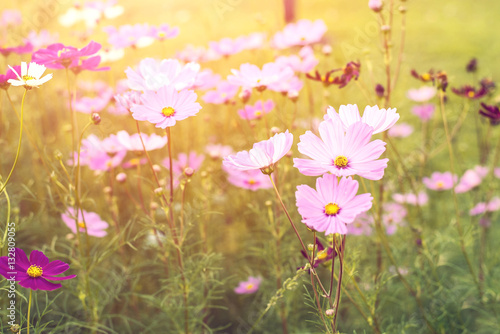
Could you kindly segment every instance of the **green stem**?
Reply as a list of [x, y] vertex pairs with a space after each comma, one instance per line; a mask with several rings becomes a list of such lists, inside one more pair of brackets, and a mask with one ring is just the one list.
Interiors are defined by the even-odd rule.
[[20, 153], [22, 140], [23, 128], [24, 105], [25, 98], [27, 93], [27, 89], [25, 89], [25, 91], [23, 95], [21, 108], [20, 125], [20, 132], [17, 150], [16, 155], [13, 166], [12, 167], [5, 182], [0, 190], [0, 194], [3, 192], [12, 175], [15, 168], [17, 164]]
[[30, 314], [32, 299], [32, 291], [30, 288], [29, 299], [28, 307], [27, 324], [27, 334], [29, 334], [30, 330]]

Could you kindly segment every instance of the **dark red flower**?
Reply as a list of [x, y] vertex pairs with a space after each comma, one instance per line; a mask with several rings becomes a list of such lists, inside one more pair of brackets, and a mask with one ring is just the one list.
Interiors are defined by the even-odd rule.
[[490, 106], [483, 103], [481, 103], [481, 107], [484, 109], [479, 109], [479, 113], [490, 120], [491, 125], [499, 125], [500, 123], [500, 111], [498, 106]]
[[[315, 72], [315, 76], [309, 75], [311, 74], [306, 74], [306, 77], [313, 80], [322, 82], [326, 86], [333, 85], [331, 84], [339, 85], [339, 89], [345, 87], [352, 79], [357, 80], [359, 76], [360, 63], [353, 62], [349, 62], [344, 68], [335, 69], [328, 72], [323, 76], [317, 71]], [[334, 77], [331, 74], [338, 71], [342, 71], [342, 73], [340, 76]]]
[[465, 86], [458, 88], [452, 88], [452, 91], [457, 95], [468, 98], [469, 99], [478, 99], [483, 97], [488, 94], [488, 90], [483, 86], [482, 86], [478, 89], [469, 85], [465, 85]]

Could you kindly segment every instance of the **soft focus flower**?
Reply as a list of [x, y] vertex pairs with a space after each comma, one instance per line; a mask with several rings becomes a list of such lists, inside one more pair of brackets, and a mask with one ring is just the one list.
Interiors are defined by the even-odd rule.
[[281, 49], [287, 48], [293, 46], [303, 46], [319, 42], [327, 30], [325, 23], [319, 19], [313, 22], [305, 18], [294, 23], [287, 24], [283, 30], [278, 32], [274, 35], [272, 43], [274, 47]]
[[383, 4], [382, 0], [369, 0], [368, 5], [369, 8], [375, 12], [380, 12], [382, 10]]
[[151, 27], [150, 34], [150, 36], [155, 38], [160, 41], [162, 41], [176, 37], [179, 33], [179, 28], [177, 27], [171, 27], [167, 24], [162, 24], [158, 27]]
[[364, 235], [368, 236], [372, 234], [373, 217], [364, 212], [358, 215], [357, 215], [353, 223], [347, 225], [347, 234], [352, 235]]
[[283, 94], [284, 95], [291, 95], [296, 94], [298, 97], [298, 93], [303, 87], [303, 82], [297, 76], [293, 76], [289, 78], [284, 80], [281, 80], [269, 85], [268, 88], [269, 90], [279, 92]]
[[487, 206], [487, 210], [491, 212], [497, 211], [500, 210], [500, 197], [496, 197], [495, 195], [488, 203]]
[[394, 201], [400, 204], [405, 204], [403, 203], [414, 205], [422, 206], [427, 204], [428, 202], [428, 196], [426, 192], [422, 191], [416, 195], [413, 193], [409, 193], [403, 194], [395, 193], [392, 197]]
[[14, 86], [23, 86], [27, 89], [36, 88], [39, 86], [52, 79], [52, 73], [45, 75], [42, 79], [41, 75], [42, 76], [46, 69], [46, 67], [42, 65], [32, 62], [28, 66], [26, 62], [22, 62], [20, 74], [13, 68], [9, 64], [9, 68], [17, 75], [17, 79], [8, 79], [8, 83]]
[[395, 233], [397, 229], [402, 223], [407, 214], [405, 207], [397, 203], [393, 203], [389, 202], [390, 203], [384, 203], [383, 207], [383, 211], [382, 220], [385, 226], [386, 232], [389, 236]]
[[0, 257], [0, 274], [8, 279], [15, 277], [14, 280], [19, 282], [20, 286], [33, 290], [42, 290], [51, 291], [62, 287], [62, 285], [50, 282], [47, 280], [68, 280], [76, 277], [76, 275], [57, 277], [56, 275], [61, 274], [69, 269], [69, 265], [59, 260], [50, 261], [41, 251], [35, 250], [31, 252], [29, 260], [24, 251], [16, 247], [14, 252], [11, 253], [13, 258], [15, 258], [15, 262], [9, 262], [9, 256], [4, 256]]
[[142, 104], [140, 97], [141, 97], [141, 93], [137, 91], [128, 91], [121, 94], [117, 94], [113, 96], [115, 100], [119, 105], [125, 109], [130, 112], [131, 107], [134, 105], [138, 105]]
[[261, 100], [257, 101], [255, 105], [245, 105], [243, 109], [238, 110], [238, 113], [241, 118], [247, 120], [260, 119], [266, 114], [270, 112], [274, 109], [275, 105], [273, 101], [270, 99], [264, 102]]
[[[205, 158], [204, 154], [198, 154], [194, 151], [191, 151], [188, 156], [186, 153], [180, 153], [177, 158], [172, 161], [172, 170], [175, 175], [179, 176], [183, 173], [186, 168], [190, 168], [194, 170], [194, 171], [198, 170], [201, 166]], [[168, 170], [169, 166], [169, 159], [167, 158], [162, 161], [163, 166], [165, 166]]]
[[38, 34], [35, 30], [30, 32], [25, 40], [25, 43], [29, 43], [32, 44], [34, 49], [36, 50], [47, 46], [51, 44], [56, 43], [59, 37], [57, 33], [52, 35], [49, 31], [45, 30], [41, 30]]
[[[91, 169], [97, 171], [107, 171], [120, 165], [127, 152], [125, 148], [116, 141], [116, 136], [111, 136], [101, 141], [96, 135], [92, 134], [82, 140], [80, 154], [80, 165], [86, 165]], [[78, 153], [74, 152], [75, 162]], [[68, 161], [68, 165], [72, 165], [72, 161]]]
[[469, 85], [465, 85], [465, 86], [458, 88], [451, 88], [452, 91], [457, 95], [468, 98], [469, 99], [478, 99], [483, 97], [488, 94], [488, 90], [484, 86], [480, 86], [479, 90]]
[[13, 69], [9, 68], [5, 74], [0, 75], [0, 88], [6, 90], [12, 85], [8, 82], [10, 79], [16, 79], [17, 77], [16, 73], [20, 73], [21, 71], [21, 66], [18, 65], [13, 67]]
[[[82, 215], [82, 210], [79, 210], [78, 215], [78, 224], [80, 233], [85, 233], [85, 229], [88, 235], [98, 237], [103, 237], [107, 235], [106, 228], [109, 226], [108, 223], [103, 221], [97, 213], [92, 212], [88, 212], [84, 210]], [[76, 216], [74, 208], [68, 207], [66, 212], [61, 215], [63, 222], [70, 228], [73, 233], [77, 233], [75, 222], [75, 216]]]
[[408, 98], [413, 101], [418, 102], [426, 102], [433, 98], [437, 93], [437, 89], [435, 87], [431, 86], [424, 86], [418, 89], [412, 89], [408, 90], [407, 95]]
[[419, 105], [413, 106], [411, 110], [413, 114], [414, 114], [419, 117], [423, 122], [427, 121], [432, 118], [433, 115], [435, 110], [435, 105], [433, 104], [422, 104], [424, 105]]
[[108, 43], [112, 45], [115, 48], [124, 48], [131, 47], [142, 48], [151, 45], [155, 41], [156, 37], [152, 37], [152, 32], [151, 28], [148, 24], [144, 23], [145, 24], [139, 24], [131, 25], [129, 24], [120, 26], [118, 29], [113, 26], [104, 27], [102, 30], [108, 34]]
[[243, 44], [244, 40], [238, 39], [224, 38], [219, 41], [213, 41], [209, 42], [210, 49], [221, 56], [229, 56], [238, 53], [243, 50], [244, 46]]
[[205, 151], [209, 156], [210, 158], [215, 159], [221, 159], [226, 156], [233, 154], [233, 150], [231, 146], [219, 144], [209, 144], [205, 146]]
[[144, 91], [150, 90], [153, 91], [157, 91], [164, 86], [171, 86], [178, 90], [189, 88], [194, 85], [197, 75], [200, 69], [200, 65], [196, 63], [189, 63], [183, 66], [177, 59], [165, 59], [160, 61], [150, 58], [146, 58], [141, 61], [136, 72], [129, 67], [125, 72], [128, 79], [129, 88], [133, 90]]
[[491, 125], [496, 125], [500, 124], [500, 111], [498, 107], [499, 106], [487, 105], [481, 102], [482, 109], [479, 110], [479, 113], [483, 116], [489, 119]]
[[487, 210], [487, 204], [483, 202], [481, 202], [477, 204], [469, 211], [469, 215], [473, 216], [482, 214], [486, 212]]
[[470, 73], [473, 73], [477, 71], [477, 60], [476, 58], [472, 58], [467, 64], [466, 67], [466, 71]]
[[361, 122], [354, 123], [348, 127], [345, 133], [341, 122], [335, 122], [330, 119], [321, 123], [319, 127], [319, 132], [321, 139], [309, 131], [300, 137], [300, 141], [298, 145], [299, 152], [312, 158], [312, 160], [296, 158], [294, 160], [294, 167], [298, 168], [302, 174], [310, 176], [318, 176], [327, 173], [331, 173], [337, 176], [346, 176], [357, 175], [372, 180], [378, 180], [382, 178], [384, 174], [384, 170], [387, 166], [388, 158], [377, 160], [385, 150], [386, 143], [380, 140], [370, 141], [373, 131], [372, 127]]
[[290, 67], [282, 68], [276, 63], [267, 63], [263, 65], [262, 70], [256, 65], [246, 63], [241, 65], [239, 70], [232, 69], [231, 72], [234, 74], [228, 76], [228, 82], [242, 87], [251, 88], [255, 88], [260, 91], [265, 90], [270, 85], [279, 81], [291, 78], [294, 74], [293, 70]]
[[11, 53], [20, 54], [31, 53], [33, 50], [33, 46], [31, 43], [27, 42], [28, 43], [24, 44], [14, 47], [5, 47], [7, 48], [0, 47], [0, 54], [1, 54], [6, 57], [10, 55]]
[[338, 89], [345, 87], [352, 79], [357, 80], [360, 74], [360, 68], [361, 64], [352, 61], [348, 63], [347, 62], [346, 66], [340, 69], [335, 69], [329, 72], [330, 75], [335, 72], [338, 71], [342, 71], [341, 75], [329, 80], [333, 84], [339, 85]]
[[0, 26], [3, 27], [18, 25], [20, 25], [22, 21], [22, 14], [19, 10], [15, 9], [4, 9], [1, 14], [0, 19]]
[[[479, 172], [475, 169], [468, 169], [460, 179], [459, 183], [458, 184], [455, 188], [455, 192], [458, 193], [462, 193], [467, 192], [476, 187], [479, 186], [482, 181], [483, 177], [484, 178], [483, 174], [477, 173]], [[479, 167], [481, 166], [476, 166]]]
[[[143, 152], [145, 147], [146, 151], [150, 151], [163, 148], [167, 143], [167, 137], [154, 134], [149, 135], [141, 133], [141, 136], [137, 133], [130, 135], [127, 131], [124, 130], [117, 132], [116, 137], [118, 143], [122, 145], [126, 150], [133, 152]], [[144, 142], [144, 147], [142, 146]]]
[[185, 90], [178, 92], [173, 86], [164, 86], [159, 89], [157, 93], [153, 91], [146, 91], [141, 97], [142, 105], [135, 105], [130, 109], [132, 113], [132, 117], [137, 120], [144, 121], [148, 121], [154, 124], [158, 128], [164, 129], [175, 125], [176, 121], [181, 121], [191, 116], [195, 116], [202, 108], [200, 104], [196, 102], [197, 94], [189, 90]]
[[303, 222], [310, 228], [320, 232], [325, 232], [326, 235], [336, 233], [343, 234], [347, 234], [347, 225], [353, 222], [357, 215], [370, 209], [372, 205], [373, 198], [370, 193], [356, 195], [359, 186], [357, 181], [353, 180], [349, 177], [342, 177], [339, 182], [333, 174], [327, 174], [316, 180], [316, 190], [306, 185], [301, 185], [297, 187], [296, 196], [296, 203]]
[[228, 175], [228, 182], [238, 187], [255, 191], [259, 189], [268, 189], [273, 187], [271, 182], [268, 176], [264, 174], [260, 171], [256, 169], [252, 170], [242, 170], [234, 169], [224, 166], [223, 165], [223, 169]]
[[498, 178], [500, 178], [500, 168], [494, 168], [494, 176]]
[[275, 63], [282, 67], [282, 68], [289, 67], [296, 72], [307, 73], [313, 70], [315, 66], [320, 62], [314, 55], [313, 49], [309, 46], [305, 46], [299, 51], [299, 55], [283, 56], [276, 58]]
[[433, 172], [430, 178], [424, 177], [422, 181], [426, 187], [432, 190], [442, 191], [443, 190], [448, 190], [453, 187], [457, 180], [457, 176], [452, 174], [451, 172], [439, 173], [441, 172]]
[[234, 292], [238, 294], [250, 294], [254, 293], [258, 290], [262, 280], [260, 277], [254, 277], [250, 276], [247, 281], [243, 281], [239, 283], [238, 287], [234, 288]]
[[407, 137], [413, 133], [413, 126], [407, 123], [399, 123], [401, 124], [396, 124], [393, 126], [388, 130], [388, 134], [390, 137], [399, 138], [403, 138]]
[[345, 130], [355, 123], [360, 122], [370, 125], [373, 129], [373, 134], [375, 134], [388, 130], [399, 120], [400, 116], [396, 111], [397, 108], [381, 109], [376, 105], [372, 107], [366, 106], [361, 118], [358, 108], [356, 104], [352, 105], [350, 104], [346, 106], [341, 104], [338, 115], [333, 107], [328, 107], [327, 112], [324, 118], [326, 120], [331, 119], [335, 122], [340, 122]]
[[202, 98], [206, 103], [221, 104], [229, 103], [236, 95], [239, 89], [239, 86], [234, 85], [226, 81], [220, 81], [217, 85], [215, 90], [210, 91], [206, 92]]
[[277, 133], [272, 138], [254, 144], [252, 149], [248, 151], [241, 151], [234, 155], [228, 156], [224, 158], [223, 164], [227, 167], [242, 170], [255, 170], [260, 169], [263, 173], [268, 174], [272, 173], [274, 170], [274, 165], [290, 150], [293, 143], [293, 136], [287, 129], [285, 133]]

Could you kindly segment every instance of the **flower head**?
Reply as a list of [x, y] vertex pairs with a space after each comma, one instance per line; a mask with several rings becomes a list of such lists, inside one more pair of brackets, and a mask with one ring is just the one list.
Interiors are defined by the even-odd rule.
[[[68, 270], [70, 265], [58, 260], [50, 261], [41, 251], [35, 250], [31, 252], [29, 260], [24, 251], [16, 247], [14, 252], [10, 253], [11, 256], [4, 256], [0, 257], [0, 274], [6, 278], [16, 277], [13, 279], [19, 282], [20, 286], [33, 290], [44, 290], [51, 291], [59, 288], [63, 285], [50, 282], [47, 280], [67, 280], [76, 277], [76, 275], [61, 277], [56, 276]], [[14, 263], [8, 260], [14, 258]]]
[[256, 169], [252, 170], [242, 170], [234, 169], [224, 166], [223, 165], [223, 170], [228, 173], [228, 182], [238, 187], [255, 191], [259, 189], [268, 189], [273, 187], [269, 177]]
[[411, 110], [413, 114], [414, 114], [420, 118], [423, 122], [425, 122], [432, 118], [433, 115], [435, 110], [435, 105], [433, 104], [422, 104], [424, 105], [419, 105], [413, 106]]
[[227, 167], [242, 170], [255, 170], [260, 169], [263, 173], [268, 174], [272, 173], [274, 169], [274, 165], [290, 150], [293, 143], [293, 135], [287, 131], [284, 133], [278, 133], [271, 138], [254, 144], [252, 150], [239, 152], [235, 155], [232, 155], [224, 158], [223, 164]]
[[[329, 245], [326, 249], [318, 238], [317, 237], [315, 241], [316, 245], [315, 254], [314, 264], [314, 268], [316, 268], [321, 264], [327, 265], [325, 263], [331, 260], [335, 257], [337, 256], [337, 252], [331, 247]], [[301, 250], [303, 257], [307, 259], [308, 257], [304, 250]], [[301, 269], [305, 267], [301, 267], [297, 269]]]
[[[84, 211], [79, 210], [78, 217], [78, 224], [80, 233], [85, 233], [85, 230], [87, 230], [88, 235], [98, 237], [103, 237], [107, 235], [106, 229], [109, 225], [108, 223], [103, 221], [97, 213]], [[75, 216], [76, 216], [74, 208], [68, 207], [66, 212], [61, 215], [63, 222], [70, 228], [73, 233], [77, 233], [75, 221]]]
[[17, 77], [16, 73], [20, 73], [21, 71], [21, 67], [18, 65], [11, 69], [9, 68], [6, 73], [5, 75], [0, 75], [0, 88], [6, 90], [12, 85], [8, 82], [8, 80], [12, 79], [16, 79]]
[[268, 86], [276, 83], [280, 81], [287, 80], [295, 75], [293, 71], [290, 67], [281, 68], [281, 66], [275, 63], [267, 63], [263, 65], [262, 69], [255, 65], [248, 63], [246, 63], [241, 65], [239, 70], [232, 69], [231, 72], [234, 74], [228, 76], [228, 82], [235, 85], [247, 88], [255, 88], [260, 91], [265, 90]]
[[323, 20], [319, 19], [313, 22], [305, 18], [294, 23], [288, 23], [283, 30], [276, 33], [273, 38], [272, 44], [277, 48], [282, 49], [294, 46], [302, 46], [312, 44], [319, 42], [327, 30], [327, 28]]
[[372, 205], [373, 198], [370, 193], [356, 195], [359, 186], [357, 181], [353, 180], [349, 177], [342, 177], [339, 182], [333, 174], [327, 174], [316, 180], [316, 190], [306, 185], [301, 185], [297, 187], [296, 196], [296, 202], [298, 210], [302, 217], [302, 222], [316, 231], [323, 232], [327, 235], [336, 233], [343, 234], [347, 234], [347, 225], [353, 222], [357, 215], [370, 209]]
[[131, 107], [132, 117], [137, 120], [144, 121], [148, 121], [156, 125], [156, 127], [164, 129], [175, 125], [176, 121], [183, 120], [191, 116], [195, 116], [202, 108], [200, 104], [196, 102], [197, 94], [190, 90], [185, 90], [178, 92], [173, 86], [163, 86], [156, 92], [147, 90], [141, 97], [142, 105], [135, 105]]
[[407, 123], [399, 123], [401, 124], [396, 124], [388, 130], [388, 135], [391, 137], [398, 138], [402, 138], [407, 137], [413, 133], [413, 128], [414, 127]]
[[52, 73], [45, 75], [42, 79], [42, 76], [46, 69], [45, 65], [40, 65], [34, 62], [30, 62], [29, 67], [26, 62], [21, 62], [21, 73], [19, 74], [14, 68], [9, 65], [9, 67], [16, 75], [18, 79], [9, 79], [7, 82], [14, 86], [24, 86], [25, 89], [38, 88], [38, 86], [52, 79]]
[[441, 172], [433, 172], [430, 178], [424, 177], [422, 181], [426, 187], [432, 190], [442, 191], [451, 189], [454, 185], [457, 180], [457, 176], [452, 174], [451, 172], [439, 173]]
[[275, 105], [273, 101], [270, 99], [264, 102], [261, 100], [257, 101], [255, 105], [245, 105], [244, 109], [238, 110], [238, 113], [241, 118], [247, 120], [260, 119], [266, 114], [272, 111]]
[[413, 101], [418, 102], [426, 102], [433, 98], [436, 94], [437, 93], [437, 89], [435, 87], [431, 86], [424, 86], [418, 89], [412, 89], [408, 90], [407, 95], [408, 98]]
[[330, 106], [327, 110], [327, 113], [324, 118], [326, 120], [330, 118], [335, 122], [340, 122], [345, 130], [355, 123], [360, 122], [370, 125], [373, 129], [373, 134], [375, 134], [388, 130], [399, 120], [400, 116], [396, 111], [397, 108], [381, 109], [376, 105], [372, 107], [366, 105], [362, 118], [360, 115], [358, 108], [356, 104], [352, 105], [346, 105], [348, 106], [342, 105], [340, 106], [338, 115], [333, 107]]
[[465, 85], [465, 86], [458, 88], [451, 88], [452, 91], [457, 95], [468, 98], [469, 99], [478, 99], [483, 97], [488, 94], [489, 90], [487, 89], [483, 86], [481, 86], [477, 89], [474, 87], [469, 85]]
[[345, 133], [341, 122], [335, 122], [331, 119], [322, 122], [319, 127], [319, 132], [321, 139], [309, 131], [300, 137], [298, 148], [300, 152], [312, 158], [313, 160], [296, 158], [294, 160], [294, 167], [298, 168], [302, 174], [310, 176], [318, 176], [327, 173], [331, 173], [337, 176], [344, 176], [357, 175], [372, 180], [378, 180], [382, 178], [384, 174], [384, 170], [387, 166], [388, 158], [377, 160], [385, 150], [386, 143], [380, 140], [370, 141], [373, 131], [372, 127], [361, 122], [354, 123], [348, 127]]
[[247, 281], [241, 281], [238, 286], [234, 290], [235, 293], [240, 294], [249, 294], [254, 293], [258, 290], [262, 280], [260, 277], [254, 277], [250, 276]]
[[496, 125], [500, 124], [500, 111], [498, 106], [491, 105], [487, 105], [483, 103], [481, 103], [482, 110], [480, 108], [479, 113], [483, 116], [489, 119], [491, 125]]
[[149, 135], [145, 134], [140, 134], [136, 133], [131, 136], [126, 130], [122, 130], [117, 133], [116, 137], [116, 141], [124, 148], [129, 151], [134, 152], [143, 152], [145, 147], [146, 151], [150, 151], [163, 148], [167, 143], [167, 137], [154, 134]]

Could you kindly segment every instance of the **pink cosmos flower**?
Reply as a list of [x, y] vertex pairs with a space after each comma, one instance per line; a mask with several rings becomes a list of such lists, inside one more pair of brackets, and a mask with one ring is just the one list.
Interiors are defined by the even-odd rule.
[[16, 73], [21, 73], [21, 66], [18, 65], [13, 67], [13, 69], [9, 68], [5, 74], [0, 75], [0, 88], [6, 90], [12, 85], [8, 82], [11, 79], [15, 80], [17, 77]]
[[226, 156], [233, 154], [233, 150], [231, 146], [219, 144], [209, 144], [205, 147], [205, 151], [209, 156], [209, 157], [215, 160], [221, 159]]
[[[86, 226], [88, 235], [98, 237], [103, 237], [107, 235], [106, 228], [108, 228], [109, 224], [103, 221], [97, 213], [92, 212], [88, 212], [84, 210], [82, 215], [82, 210], [79, 210], [78, 219], [78, 224], [80, 233], [85, 233], [85, 228]], [[68, 207], [66, 212], [61, 215], [63, 222], [70, 228], [73, 233], [77, 233], [75, 222], [75, 218], [76, 216], [74, 208]]]
[[218, 83], [221, 82], [221, 75], [215, 73], [210, 69], [204, 69], [197, 74], [192, 89], [205, 90], [211, 89], [217, 86]]
[[368, 236], [372, 234], [373, 217], [364, 212], [358, 215], [357, 215], [353, 223], [347, 225], [347, 234], [352, 235], [364, 235]]
[[422, 206], [427, 204], [428, 202], [428, 196], [426, 192], [422, 191], [416, 195], [413, 193], [400, 194], [398, 193], [393, 194], [392, 199], [397, 203], [402, 204], [406, 203], [412, 205], [417, 205]]
[[403, 222], [407, 214], [405, 207], [397, 203], [393, 203], [389, 202], [390, 203], [384, 203], [383, 207], [384, 211], [382, 216], [382, 220], [385, 226], [386, 232], [389, 236], [395, 233], [397, 229]]
[[275, 164], [290, 150], [293, 143], [293, 136], [287, 129], [285, 133], [277, 133], [272, 138], [254, 144], [252, 149], [248, 151], [241, 151], [234, 155], [225, 157], [223, 162], [224, 166], [235, 169], [244, 170], [256, 170], [260, 169], [264, 174], [269, 174], [273, 172]]
[[422, 181], [426, 187], [432, 190], [440, 191], [447, 190], [451, 189], [457, 181], [457, 176], [450, 173], [452, 172], [439, 173], [441, 172], [433, 172], [430, 178], [424, 177]]
[[141, 133], [140, 137], [138, 133], [130, 135], [127, 131], [123, 130], [116, 134], [117, 141], [127, 150], [133, 152], [143, 152], [144, 148], [141, 141], [141, 136], [144, 143], [146, 151], [150, 151], [163, 148], [167, 143], [167, 137], [154, 134], [149, 135]]
[[[96, 135], [92, 134], [82, 140], [82, 143], [80, 157], [80, 164], [88, 166], [91, 169], [97, 171], [107, 171], [120, 165], [125, 156], [127, 151], [121, 146], [115, 150], [110, 151], [109, 152], [104, 140], [99, 139]], [[75, 162], [77, 159], [77, 153], [74, 152]], [[67, 163], [72, 166], [72, 159]]]
[[190, 88], [194, 85], [197, 75], [200, 69], [200, 65], [196, 63], [189, 63], [183, 66], [177, 59], [165, 59], [160, 61], [150, 58], [146, 58], [141, 61], [136, 72], [129, 67], [125, 70], [128, 80], [129, 88], [133, 90], [144, 91], [150, 90], [153, 91], [157, 91], [164, 86], [171, 86], [178, 90]]
[[342, 234], [347, 234], [347, 224], [351, 224], [359, 213], [368, 211], [371, 208], [373, 197], [368, 193], [356, 195], [359, 186], [357, 181], [353, 180], [349, 177], [342, 177], [339, 182], [333, 174], [327, 174], [316, 180], [316, 190], [306, 185], [301, 185], [297, 187], [296, 196], [296, 203], [298, 210], [302, 217], [302, 221], [310, 228], [320, 232], [325, 232], [326, 235], [337, 233]]
[[76, 74], [77, 74], [84, 70], [95, 71], [102, 71], [109, 70], [109, 67], [104, 67], [98, 68], [101, 59], [100, 56], [95, 55], [101, 48], [101, 44], [91, 41], [88, 45], [80, 49], [70, 46], [66, 46], [60, 43], [51, 44], [45, 49], [41, 49], [32, 54], [32, 60], [44, 65], [48, 68], [55, 69], [62, 69], [69, 68]]
[[103, 91], [103, 93], [97, 96], [93, 97], [80, 97], [75, 100], [72, 105], [75, 111], [82, 112], [82, 113], [91, 114], [95, 112], [99, 113], [108, 105], [112, 97], [112, 93], [108, 91]]
[[113, 96], [116, 102], [128, 112], [130, 112], [131, 107], [134, 105], [138, 105], [142, 104], [140, 97], [141, 97], [141, 93], [137, 91], [128, 91], [121, 94], [117, 94]]
[[494, 168], [494, 175], [496, 178], [500, 178], [500, 168]]
[[245, 105], [244, 109], [238, 110], [238, 113], [241, 118], [247, 120], [260, 119], [266, 114], [270, 112], [274, 109], [275, 105], [273, 101], [270, 99], [264, 102], [261, 100], [257, 101], [255, 105]]
[[477, 173], [478, 176], [482, 178], [485, 178], [488, 174], [490, 170], [489, 167], [477, 165], [473, 169], [475, 173]]
[[491, 212], [497, 211], [500, 210], [500, 197], [496, 197], [495, 195], [488, 203], [487, 206], [487, 210]]
[[234, 74], [228, 76], [228, 82], [242, 87], [255, 88], [260, 91], [265, 90], [270, 85], [277, 82], [291, 78], [295, 74], [291, 68], [287, 67], [283, 69], [277, 63], [267, 63], [263, 65], [262, 70], [256, 65], [245, 63], [240, 66], [240, 70], [233, 69], [230, 71]]
[[131, 47], [142, 48], [151, 45], [155, 40], [155, 38], [151, 36], [152, 32], [150, 26], [145, 23], [141, 24], [129, 25], [129, 24], [120, 26], [118, 29], [112, 26], [104, 27], [102, 30], [108, 34], [108, 43], [112, 45], [115, 48], [124, 48]]
[[228, 182], [238, 187], [255, 191], [259, 189], [268, 189], [273, 187], [269, 177], [258, 170], [238, 170], [230, 168], [223, 166], [223, 170], [228, 174]]
[[235, 96], [239, 90], [239, 86], [233, 85], [226, 81], [222, 81], [216, 85], [216, 89], [211, 91], [206, 92], [202, 98], [206, 103], [221, 104], [229, 103]]
[[408, 90], [407, 95], [408, 98], [413, 101], [418, 102], [426, 102], [433, 98], [437, 93], [437, 89], [433, 86], [424, 86], [418, 89], [412, 89]]
[[388, 134], [390, 137], [399, 138], [403, 138], [407, 137], [413, 133], [413, 128], [410, 124], [406, 123], [399, 123], [401, 124], [396, 124], [388, 130]]
[[276, 58], [275, 63], [283, 68], [288, 67], [292, 68], [296, 72], [307, 73], [313, 70], [320, 61], [314, 56], [314, 52], [310, 46], [305, 46], [300, 50], [299, 55], [283, 56]]
[[487, 211], [487, 204], [483, 202], [480, 202], [469, 211], [469, 215], [474, 216], [478, 215], [483, 214]]
[[162, 24], [158, 27], [151, 27], [150, 34], [150, 36], [158, 40], [159, 41], [164, 41], [164, 40], [173, 38], [179, 35], [179, 28], [177, 27], [171, 27], [167, 24]]
[[273, 43], [274, 47], [281, 49], [287, 48], [293, 46], [303, 46], [319, 42], [327, 30], [325, 23], [319, 19], [313, 22], [307, 19], [303, 19], [293, 23], [288, 24], [282, 31], [278, 32], [274, 35], [272, 43]]
[[15, 9], [4, 9], [0, 17], [0, 27], [5, 27], [9, 26], [20, 25], [22, 21], [22, 14], [19, 10]]
[[41, 30], [38, 34], [35, 30], [30, 32], [25, 40], [25, 43], [29, 43], [33, 45], [33, 48], [37, 50], [38, 49], [45, 47], [51, 44], [56, 43], [59, 37], [57, 33], [53, 34], [49, 32], [50, 31], [43, 29], [45, 30]]
[[164, 129], [175, 125], [176, 121], [181, 121], [191, 116], [195, 116], [202, 108], [200, 104], [196, 102], [197, 94], [189, 90], [185, 90], [178, 92], [173, 86], [164, 86], [159, 89], [157, 93], [153, 91], [147, 91], [141, 95], [142, 105], [135, 105], [131, 107], [132, 117], [137, 120], [144, 121], [148, 121], [154, 124], [158, 128]]
[[279, 92], [283, 94], [283, 95], [287, 94], [291, 94], [293, 93], [298, 95], [298, 93], [303, 87], [303, 81], [301, 80], [296, 76], [293, 76], [285, 80], [281, 80], [269, 85], [268, 88], [269, 90]]
[[262, 48], [264, 44], [266, 41], [266, 37], [267, 37], [265, 33], [257, 32], [244, 36], [237, 37], [237, 41], [242, 44], [243, 48], [244, 49], [249, 50]]
[[[173, 160], [172, 165], [172, 170], [175, 175], [179, 176], [183, 174], [185, 169], [189, 167], [193, 169], [194, 171], [198, 170], [201, 166], [205, 158], [203, 154], [198, 155], [195, 151], [191, 151], [188, 156], [186, 153], [180, 153], [177, 158], [178, 159]], [[162, 161], [163, 166], [165, 166], [168, 170], [169, 166], [169, 159], [167, 158]]]
[[318, 176], [329, 172], [337, 176], [346, 176], [357, 175], [372, 180], [380, 180], [384, 174], [384, 170], [387, 166], [388, 158], [377, 160], [385, 150], [386, 143], [380, 140], [370, 141], [373, 132], [373, 128], [367, 124], [360, 122], [355, 123], [348, 127], [345, 134], [342, 122], [335, 122], [330, 119], [322, 122], [319, 126], [319, 132], [321, 139], [309, 131], [300, 137], [300, 141], [298, 147], [299, 152], [312, 158], [312, 160], [296, 158], [294, 160], [294, 167], [298, 168], [302, 174], [310, 176]]
[[209, 46], [211, 50], [212, 50], [216, 53], [222, 56], [229, 56], [238, 53], [243, 50], [244, 47], [242, 42], [244, 42], [243, 40], [239, 39], [224, 38], [219, 41], [213, 41], [209, 42]]
[[182, 50], [175, 53], [175, 58], [184, 62], [203, 62], [215, 60], [219, 59], [220, 55], [215, 53], [213, 50], [202, 47], [197, 47], [189, 44]]
[[[458, 184], [455, 188], [455, 192], [458, 193], [463, 193], [467, 192], [476, 187], [479, 186], [482, 181], [482, 179], [488, 174], [480, 174], [475, 170], [477, 169], [468, 169], [460, 179], [459, 183]], [[479, 167], [481, 166], [476, 166]]]
[[356, 104], [352, 105], [346, 105], [348, 106], [342, 105], [340, 106], [338, 115], [333, 107], [330, 106], [327, 110], [327, 113], [324, 117], [325, 121], [330, 118], [334, 120], [334, 122], [340, 122], [345, 130], [354, 123], [359, 122], [365, 123], [369, 125], [374, 129], [372, 134], [376, 134], [388, 130], [399, 120], [400, 116], [396, 111], [397, 108], [381, 109], [376, 105], [372, 107], [366, 105], [362, 118], [360, 115], [358, 108]]
[[4, 48], [0, 47], [0, 54], [1, 54], [6, 57], [10, 55], [11, 53], [20, 54], [31, 53], [33, 50], [33, 46], [31, 43], [27, 42], [28, 43], [24, 44], [14, 47], [8, 47]]
[[239, 283], [238, 287], [234, 288], [234, 292], [238, 294], [250, 294], [254, 293], [258, 290], [262, 280], [260, 277], [254, 277], [250, 276], [247, 281], [243, 281]]
[[411, 110], [413, 114], [414, 114], [420, 118], [421, 120], [425, 122], [432, 118], [433, 115], [435, 110], [435, 105], [433, 104], [426, 104], [422, 105], [419, 105], [413, 106]]

